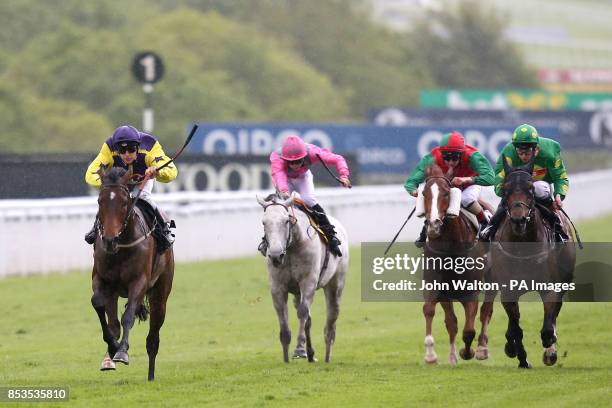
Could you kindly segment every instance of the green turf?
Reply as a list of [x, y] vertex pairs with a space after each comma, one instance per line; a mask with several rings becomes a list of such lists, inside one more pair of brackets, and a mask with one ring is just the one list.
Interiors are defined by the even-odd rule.
[[[277, 323], [268, 292], [265, 266], [262, 257], [219, 262], [207, 262], [177, 266], [174, 288], [169, 301], [167, 321], [162, 330], [156, 382], [146, 382], [147, 359], [144, 344], [148, 324], [136, 324], [131, 336], [130, 366], [120, 366], [116, 372], [99, 372], [98, 367], [105, 348], [95, 313], [90, 305], [90, 277], [88, 273], [79, 273], [0, 280], [0, 386], [70, 386], [70, 401], [56, 406], [289, 406], [492, 406], [589, 407], [608, 406], [612, 393], [612, 350], [610, 336], [612, 303], [565, 303], [558, 322], [559, 361], [555, 367], [545, 367], [541, 360], [540, 328], [542, 321], [542, 306], [538, 303], [521, 303], [525, 343], [533, 369], [529, 371], [516, 369], [517, 361], [506, 358], [503, 352], [506, 317], [500, 305], [496, 304], [490, 335], [491, 357], [487, 362], [462, 361], [453, 369], [447, 363], [448, 345], [440, 308], [433, 324], [440, 364], [427, 367], [423, 362], [424, 321], [419, 303], [364, 303], [360, 301], [359, 251], [354, 249], [337, 332], [337, 339], [332, 363], [282, 362]], [[324, 350], [323, 338], [324, 304], [322, 293], [317, 293], [313, 313], [313, 340], [319, 358]], [[612, 225], [612, 217], [580, 225], [583, 240], [604, 240]], [[291, 321], [295, 340], [296, 320], [292, 310]]]

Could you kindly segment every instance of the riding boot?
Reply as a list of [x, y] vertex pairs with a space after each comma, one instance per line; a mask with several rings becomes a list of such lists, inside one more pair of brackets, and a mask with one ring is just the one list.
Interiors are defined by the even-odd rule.
[[545, 199], [538, 199], [536, 200], [540, 207], [542, 216], [545, 218], [552, 227], [554, 236], [556, 242], [565, 242], [570, 238], [567, 234], [563, 229], [559, 215], [552, 209], [553, 202], [552, 198], [548, 197]]
[[160, 211], [158, 207], [155, 210], [155, 216], [157, 220], [156, 225], [159, 246], [158, 250], [160, 253], [172, 246], [175, 240], [175, 236], [169, 228], [176, 228], [174, 220], [166, 221]]
[[420, 233], [419, 237], [414, 243], [417, 248], [423, 248], [425, 244], [427, 237], [427, 223], [425, 222]]
[[267, 254], [268, 244], [267, 240], [265, 236], [265, 235], [264, 235], [261, 242], [258, 246], [258, 250], [265, 258]]
[[465, 207], [468, 211], [476, 216], [479, 225], [478, 234], [486, 228], [489, 222], [491, 215], [488, 210], [484, 210], [478, 201], [475, 201], [469, 205]]
[[332, 253], [340, 258], [342, 255], [339, 246], [341, 243], [336, 234], [334, 227], [330, 222], [323, 209], [318, 203], [311, 207], [317, 219], [317, 222], [320, 228], [324, 233], [327, 239], [329, 248]]
[[97, 214], [96, 216], [93, 227], [90, 231], [86, 233], [84, 238], [86, 243], [90, 245], [93, 244], [96, 240], [98, 225], [99, 220]]
[[499, 226], [505, 214], [505, 209], [503, 205], [499, 205], [494, 215], [490, 219], [487, 224], [479, 233], [479, 238], [483, 241], [490, 241], [494, 237]]

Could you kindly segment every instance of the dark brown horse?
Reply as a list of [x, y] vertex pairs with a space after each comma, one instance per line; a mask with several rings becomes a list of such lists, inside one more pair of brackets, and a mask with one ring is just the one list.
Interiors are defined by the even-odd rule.
[[[486, 267], [483, 247], [476, 244], [477, 229], [462, 212], [455, 216], [446, 215], [451, 199], [451, 181], [436, 164], [426, 168], [426, 178], [423, 193], [428, 239], [424, 252], [425, 260], [442, 260], [464, 258], [481, 259], [481, 263], [461, 270], [444, 268], [434, 262], [424, 269], [424, 281], [428, 283], [441, 282], [449, 285], [450, 290], [442, 289], [425, 290], [423, 311], [426, 321], [426, 331], [425, 344], [426, 348], [425, 361], [429, 363], [437, 363], [437, 356], [434, 350], [434, 340], [432, 334], [432, 324], [435, 313], [436, 304], [440, 303], [445, 313], [445, 323], [450, 339], [449, 363], [454, 366], [457, 362], [455, 340], [458, 330], [457, 318], [454, 312], [453, 300], [459, 301], [463, 306], [465, 313], [465, 323], [462, 335], [464, 346], [459, 353], [461, 357], [466, 360], [473, 358], [475, 354], [471, 347], [475, 334], [474, 324], [478, 308], [478, 297], [479, 290], [461, 289], [454, 288], [453, 281], [462, 279], [468, 282], [482, 281]], [[492, 311], [492, 307], [480, 316], [484, 326], [480, 335], [477, 359], [484, 359], [488, 357], [486, 332]], [[486, 209], [491, 208], [486, 203], [480, 202]]]
[[[136, 317], [145, 320], [147, 315], [146, 298], [150, 309], [150, 329], [145, 343], [149, 359], [148, 381], [154, 380], [155, 360], [159, 346], [159, 332], [165, 317], [167, 299], [171, 290], [174, 271], [174, 257], [172, 247], [161, 254], [156, 253], [156, 244], [142, 212], [134, 203], [130, 195], [130, 181], [132, 173], [119, 168], [112, 168], [107, 173], [103, 168], [99, 171], [102, 181], [102, 186], [98, 197], [99, 211], [98, 216], [99, 220], [98, 235], [95, 245], [92, 278], [92, 304], [98, 315], [102, 329], [103, 339], [108, 345], [108, 352], [102, 363], [101, 370], [115, 369], [114, 361], [129, 364], [128, 351], [128, 337]], [[122, 337], [119, 343], [119, 337], [121, 329], [117, 314], [118, 296], [127, 297], [128, 301], [121, 321]]]
[[[501, 301], [509, 319], [506, 337], [505, 353], [511, 358], [518, 357], [520, 368], [530, 368], [523, 342], [523, 332], [519, 324], [520, 315], [518, 299], [521, 295], [533, 290], [533, 282], [544, 282], [554, 284], [568, 283], [572, 281], [576, 255], [568, 219], [563, 217], [564, 228], [570, 239], [567, 243], [555, 243], [552, 228], [544, 221], [536, 202], [532, 177], [533, 159], [526, 166], [514, 168], [509, 166], [504, 159], [505, 177], [503, 187], [504, 194], [500, 205], [504, 206], [507, 216], [498, 229], [490, 249], [491, 275], [493, 280], [501, 284]], [[562, 306], [562, 298], [566, 290], [537, 290], [544, 304], [544, 318], [541, 333], [541, 338], [544, 349], [543, 360], [546, 365], [554, 365], [557, 359], [556, 344], [556, 320]]]

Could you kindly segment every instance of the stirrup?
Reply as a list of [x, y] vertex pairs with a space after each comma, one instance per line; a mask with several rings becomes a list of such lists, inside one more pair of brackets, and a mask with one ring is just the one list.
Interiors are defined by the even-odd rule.
[[492, 229], [493, 229], [492, 225], [489, 224], [481, 230], [478, 235], [479, 238], [484, 241], [489, 241], [490, 239], [490, 234]]

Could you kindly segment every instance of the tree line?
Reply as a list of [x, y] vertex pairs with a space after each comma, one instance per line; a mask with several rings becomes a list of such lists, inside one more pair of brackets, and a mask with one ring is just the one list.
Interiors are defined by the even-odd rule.
[[369, 109], [390, 105], [417, 106], [420, 89], [459, 87], [535, 87], [534, 75], [502, 33], [506, 25], [493, 9], [462, 2], [455, 8], [428, 13], [407, 32], [397, 33], [371, 20], [368, 2], [343, 0], [147, 0], [83, 2], [79, 0], [19, 0], [0, 4], [0, 152], [95, 152], [116, 126], [127, 122], [140, 127], [143, 104], [143, 90], [130, 73], [131, 60], [138, 51], [151, 50], [163, 57], [167, 69], [164, 79], [154, 86], [153, 103], [155, 110], [155, 133], [170, 149], [180, 144], [190, 121], [293, 122], [363, 122]]

